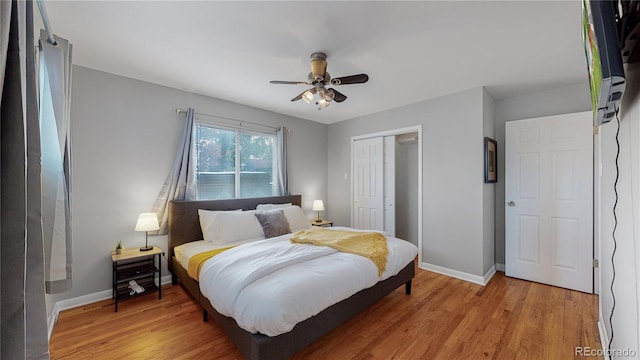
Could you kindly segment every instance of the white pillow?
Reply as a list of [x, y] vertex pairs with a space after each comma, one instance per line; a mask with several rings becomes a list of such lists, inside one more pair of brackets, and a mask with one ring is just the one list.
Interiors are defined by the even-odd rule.
[[298, 206], [295, 205], [282, 209], [287, 220], [290, 226], [292, 233], [298, 231], [307, 229], [312, 227], [310, 222], [307, 218], [302, 209]]
[[260, 204], [256, 206], [256, 210], [268, 210], [281, 209], [293, 206], [292, 203], [287, 203], [283, 204]]
[[264, 239], [263, 229], [253, 211], [246, 211], [242, 212], [227, 212], [219, 213], [214, 220], [213, 235], [212, 243], [220, 245], [242, 240], [259, 238]]
[[214, 236], [213, 230], [215, 225], [215, 220], [218, 214], [228, 212], [241, 212], [242, 209], [227, 211], [216, 211], [212, 210], [198, 209], [199, 219], [204, 240], [211, 243]]

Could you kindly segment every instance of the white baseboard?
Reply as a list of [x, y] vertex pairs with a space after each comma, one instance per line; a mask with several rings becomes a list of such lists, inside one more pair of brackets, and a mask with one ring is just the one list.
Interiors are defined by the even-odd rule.
[[484, 286], [485, 286], [495, 273], [496, 270], [494, 265], [484, 276], [480, 276], [472, 274], [431, 264], [423, 262], [419, 264], [419, 268], [427, 270], [452, 277]]
[[53, 330], [59, 314], [59, 309], [58, 311], [55, 305], [54, 305], [52, 309], [52, 311], [48, 316], [47, 320], [48, 332], [48, 338], [50, 341], [52, 334]]
[[166, 285], [171, 283], [171, 279], [172, 275], [166, 275], [161, 278], [161, 285]]
[[[601, 343], [601, 347], [603, 351], [603, 354], [608, 354], [608, 347], [609, 339], [606, 331], [604, 319], [603, 319], [601, 314], [600, 313], [598, 324], [598, 329]], [[609, 358], [610, 359], [611, 358], [607, 356], [605, 359]]]
[[505, 264], [500, 264], [496, 263], [495, 266], [497, 271], [505, 272]]
[[[56, 302], [52, 308], [52, 312], [48, 317], [48, 335], [50, 339], [59, 314], [62, 311], [82, 306], [88, 304], [112, 298], [112, 290], [108, 289], [94, 293], [63, 300]], [[171, 283], [171, 275], [161, 277], [161, 285], [165, 285]]]
[[48, 333], [50, 339], [57, 319], [60, 312], [65, 310], [108, 299], [112, 297], [112, 289], [102, 291], [90, 294], [68, 299], [57, 301], [54, 305], [52, 309], [52, 313], [48, 317]]
[[485, 286], [491, 279], [495, 274], [496, 272], [496, 267], [495, 265], [491, 267], [485, 274], [483, 278], [483, 286]]

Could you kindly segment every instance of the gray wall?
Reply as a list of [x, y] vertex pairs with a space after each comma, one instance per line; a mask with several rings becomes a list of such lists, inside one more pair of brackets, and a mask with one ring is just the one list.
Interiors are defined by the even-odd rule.
[[[495, 264], [495, 193], [496, 183], [485, 183], [483, 186], [483, 251], [483, 273], [487, 273]], [[483, 123], [483, 136], [488, 137], [495, 140], [495, 102], [486, 89], [483, 89], [482, 97], [483, 101], [482, 115]], [[484, 182], [484, 173], [482, 176]]]
[[[327, 199], [327, 125], [303, 120], [216, 99], [76, 66], [74, 66], [71, 117], [71, 133], [73, 164], [72, 222], [73, 239], [73, 291], [51, 297], [50, 302], [90, 294], [111, 288], [111, 262], [109, 254], [119, 239], [128, 247], [138, 247], [144, 244], [144, 234], [133, 230], [138, 214], [150, 210], [175, 158], [179, 138], [184, 126], [184, 115], [177, 115], [174, 109], [192, 107], [198, 112], [217, 115], [275, 126], [287, 125], [290, 129], [289, 147], [290, 188], [292, 193], [302, 195], [305, 211], [312, 218], [311, 205], [313, 199]], [[149, 236], [149, 243], [167, 250], [166, 236]], [[163, 273], [167, 275], [166, 262], [163, 258]]]
[[[629, 64], [625, 72], [627, 80], [627, 88], [623, 98], [620, 110], [620, 129], [619, 140], [620, 146], [618, 192], [616, 241], [617, 247], [614, 259], [615, 263], [615, 280], [613, 287], [616, 299], [614, 315], [612, 320], [614, 337], [611, 349], [630, 349], [635, 351], [635, 355], [627, 358], [638, 359], [640, 330], [638, 326], [640, 318], [638, 303], [638, 272], [640, 237], [636, 229], [640, 227], [639, 209], [640, 199], [640, 183], [638, 178], [640, 159], [640, 80], [640, 63]], [[612, 259], [614, 244], [612, 235], [614, 224], [613, 208], [615, 200], [614, 185], [616, 174], [616, 158], [617, 148], [615, 139], [617, 127], [615, 120], [599, 128], [600, 156], [602, 171], [600, 190], [601, 203], [599, 220], [600, 224], [600, 278], [599, 315], [606, 332], [606, 344], [611, 337], [612, 331], [609, 320], [613, 304], [611, 289], [613, 274]], [[625, 356], [614, 356], [612, 358], [621, 359]]]
[[498, 144], [498, 182], [495, 188], [495, 228], [496, 232], [495, 263], [504, 264], [505, 224], [504, 210], [505, 202], [504, 171], [505, 167], [504, 156], [505, 134], [505, 122], [510, 121], [587, 111], [591, 109], [588, 81], [582, 83], [560, 88], [553, 89], [495, 101], [495, 139]]
[[396, 169], [395, 186], [396, 192], [395, 196], [396, 202], [396, 237], [409, 241], [418, 246], [418, 198], [416, 195], [418, 191], [418, 142], [400, 144], [396, 142], [395, 151], [395, 161]]
[[344, 174], [350, 174], [351, 158], [351, 136], [367, 134], [422, 124], [423, 164], [423, 217], [422, 260], [426, 263], [483, 277], [483, 124], [483, 88], [477, 88], [461, 92], [383, 112], [330, 125], [328, 134], [329, 188], [329, 216], [340, 225], [350, 225], [350, 178], [345, 179]]

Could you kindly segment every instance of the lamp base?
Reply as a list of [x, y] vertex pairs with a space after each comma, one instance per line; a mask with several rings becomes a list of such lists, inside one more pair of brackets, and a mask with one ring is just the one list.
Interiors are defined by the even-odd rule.
[[140, 251], [149, 251], [153, 249], [153, 246], [142, 246], [144, 247], [140, 247]]

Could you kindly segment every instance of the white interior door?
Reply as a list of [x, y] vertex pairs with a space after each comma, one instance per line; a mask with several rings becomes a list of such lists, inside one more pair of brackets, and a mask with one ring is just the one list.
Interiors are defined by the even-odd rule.
[[384, 146], [382, 137], [377, 137], [368, 139], [358, 140], [354, 142], [354, 202], [353, 227], [360, 229], [384, 230], [384, 187], [383, 166]]
[[593, 141], [591, 112], [565, 115], [510, 122], [506, 122], [506, 172], [505, 197], [506, 275], [586, 292], [593, 292], [592, 264], [593, 254]]

